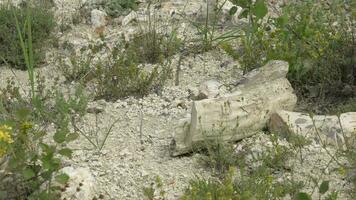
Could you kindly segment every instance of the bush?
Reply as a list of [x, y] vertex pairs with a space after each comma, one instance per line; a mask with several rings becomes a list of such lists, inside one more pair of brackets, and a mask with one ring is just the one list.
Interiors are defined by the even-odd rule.
[[12, 67], [24, 70], [26, 68], [25, 61], [20, 43], [19, 35], [17, 31], [15, 15], [18, 20], [19, 26], [21, 29], [22, 36], [24, 40], [28, 40], [28, 36], [25, 34], [25, 30], [21, 28], [23, 28], [26, 22], [27, 12], [31, 13], [32, 38], [34, 59], [35, 66], [39, 64], [44, 58], [44, 47], [45, 41], [49, 39], [52, 31], [55, 25], [53, 14], [48, 7], [36, 3], [30, 6], [24, 5], [19, 7], [0, 5], [0, 63], [3, 62], [9, 63]]
[[[267, 7], [263, 0], [259, 0], [254, 3], [251, 1], [240, 1], [236, 0], [231, 2], [244, 8], [244, 12], [240, 16], [249, 19], [249, 25], [244, 29], [245, 35], [241, 38], [242, 46], [242, 55], [238, 57], [244, 67], [245, 72], [263, 65], [269, 60], [279, 59], [288, 61], [290, 65], [288, 77], [294, 87], [301, 96], [333, 97], [352, 96], [356, 82], [355, 59], [354, 48], [355, 44], [354, 37], [355, 32], [352, 26], [353, 15], [350, 10], [351, 6], [350, 1], [316, 1], [316, 0], [291, 2], [283, 8], [283, 11], [279, 17], [266, 19], [264, 18], [267, 13]], [[230, 54], [236, 56], [226, 44], [224, 48]], [[341, 92], [344, 87], [351, 88], [349, 92]]]

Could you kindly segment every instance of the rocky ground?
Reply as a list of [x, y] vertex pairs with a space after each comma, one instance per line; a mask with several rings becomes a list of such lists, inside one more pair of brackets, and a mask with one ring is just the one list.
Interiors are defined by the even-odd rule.
[[[98, 127], [98, 139], [103, 140], [106, 131], [113, 125], [112, 129], [101, 152], [98, 152], [84, 137], [72, 144], [76, 151], [73, 159], [66, 162], [67, 167], [88, 169], [95, 179], [94, 190], [89, 192], [103, 195], [104, 199], [144, 199], [143, 188], [150, 185], [158, 175], [163, 181], [167, 199], [179, 199], [190, 180], [196, 176], [211, 177], [211, 171], [203, 167], [199, 162], [200, 154], [177, 157], [170, 157], [169, 152], [169, 146], [175, 128], [179, 120], [190, 113], [193, 97], [198, 96], [200, 86], [206, 81], [213, 80], [222, 84], [218, 96], [229, 92], [227, 86], [240, 78], [242, 73], [238, 63], [218, 49], [205, 53], [185, 56], [181, 65], [181, 72], [179, 85], [175, 86], [175, 79], [169, 80], [161, 95], [151, 94], [141, 99], [130, 98], [117, 100], [116, 102], [107, 102], [102, 100], [89, 102], [89, 107], [99, 110], [99, 114], [91, 113], [86, 114], [80, 127], [86, 134]], [[120, 37], [129, 38], [131, 34], [137, 31], [139, 26], [126, 18], [111, 19], [101, 23], [100, 18], [90, 17], [91, 13], [89, 1], [81, 0], [54, 0], [56, 17], [60, 22], [69, 26], [67, 30], [62, 31], [58, 30], [58, 41], [60, 48], [52, 48], [48, 53], [46, 63], [36, 70], [50, 81], [51, 77], [59, 76], [64, 80], [57, 65], [54, 54], [67, 54], [63, 44], [70, 44], [74, 50], [100, 40], [94, 25], [103, 23], [105, 40], [110, 45], [117, 41]], [[302, 163], [297, 159], [289, 164], [293, 173], [281, 174], [280, 177], [299, 180], [308, 180], [313, 177], [322, 180], [330, 180], [332, 190], [341, 191], [340, 199], [347, 199], [345, 192], [349, 187], [347, 180], [340, 176], [338, 166], [331, 158], [329, 153], [336, 150], [330, 147], [328, 152], [317, 143], [311, 143], [301, 153], [304, 158]], [[182, 1], [170, 0], [163, 3], [157, 11], [166, 19], [172, 19], [172, 13], [184, 11], [188, 16], [197, 16], [202, 8], [203, 1]], [[0, 87], [5, 86], [7, 78], [15, 79], [20, 85], [27, 85], [27, 73], [2, 66], [0, 70]], [[257, 153], [263, 151], [265, 146], [270, 144], [269, 137], [262, 132], [237, 144], [241, 148], [245, 146], [251, 146]], [[177, 23], [182, 31], [180, 37], [194, 37], [194, 30], [184, 19], [181, 23]], [[75, 26], [72, 22], [84, 5], [89, 11], [88, 18], [83, 17]], [[144, 2], [134, 18], [139, 22], [144, 22]], [[177, 63], [180, 55], [176, 55], [172, 61], [174, 67]], [[62, 83], [62, 87], [73, 87], [74, 83]], [[306, 187], [310, 192], [314, 185], [310, 185]], [[281, 145], [288, 145], [286, 141], [281, 141]]]

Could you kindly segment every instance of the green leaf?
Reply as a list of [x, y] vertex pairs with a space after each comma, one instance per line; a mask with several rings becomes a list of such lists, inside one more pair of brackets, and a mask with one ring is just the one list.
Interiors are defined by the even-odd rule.
[[59, 152], [58, 153], [69, 158], [72, 158], [72, 155], [73, 151], [72, 150], [68, 148], [66, 148], [59, 150]]
[[49, 154], [53, 154], [55, 152], [56, 148], [55, 146], [52, 146], [42, 143], [41, 142], [40, 146], [44, 153]]
[[31, 112], [30, 110], [25, 108], [22, 108], [15, 111], [17, 112], [15, 114], [17, 118], [21, 121], [25, 121], [27, 119]]
[[285, 26], [288, 22], [288, 17], [287, 15], [283, 15], [281, 16], [277, 18], [276, 17], [275, 23], [276, 21], [276, 26], [281, 28]]
[[253, 14], [255, 15], [257, 19], [261, 19], [268, 13], [268, 9], [264, 1], [265, 0], [257, 0], [252, 10]]
[[59, 130], [54, 134], [53, 138], [55, 142], [60, 144], [64, 142], [65, 142], [66, 138], [66, 133], [63, 131]]
[[34, 133], [34, 140], [37, 140], [44, 137], [47, 133], [48, 132], [42, 131], [38, 131]]
[[28, 168], [26, 169], [22, 172], [22, 174], [24, 177], [24, 178], [28, 180], [29, 179], [33, 178], [35, 175], [35, 173], [32, 169]]
[[319, 193], [321, 194], [325, 194], [329, 189], [329, 181], [323, 181], [319, 187]]
[[231, 16], [235, 14], [236, 14], [237, 10], [238, 10], [236, 6], [235, 6], [231, 7], [231, 9], [229, 11], [229, 15]]
[[63, 173], [64, 174], [61, 174], [57, 176], [55, 177], [57, 178], [55, 178], [57, 182], [63, 185], [67, 183], [69, 179], [69, 176], [67, 174]]
[[80, 135], [77, 133], [71, 133], [69, 134], [68, 134], [66, 138], [66, 142], [70, 142], [75, 140], [79, 138]]
[[301, 192], [297, 194], [297, 200], [312, 200], [312, 199], [309, 194], [302, 192]]

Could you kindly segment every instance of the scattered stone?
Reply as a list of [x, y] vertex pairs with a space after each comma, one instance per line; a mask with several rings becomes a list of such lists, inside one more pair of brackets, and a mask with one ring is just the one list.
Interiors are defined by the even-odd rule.
[[[286, 78], [286, 74], [288, 71], [288, 63], [281, 61], [271, 61], [261, 68], [245, 76], [244, 83], [238, 86], [234, 93], [218, 98], [207, 99], [193, 102], [191, 117], [184, 119], [176, 129], [171, 144], [171, 155], [175, 156], [187, 153], [207, 138], [212, 138], [221, 137], [226, 141], [236, 141], [252, 135], [261, 130], [265, 125], [271, 114], [282, 109], [293, 110], [296, 104], [297, 98], [289, 82]], [[224, 134], [220, 136], [220, 130], [224, 129]]]

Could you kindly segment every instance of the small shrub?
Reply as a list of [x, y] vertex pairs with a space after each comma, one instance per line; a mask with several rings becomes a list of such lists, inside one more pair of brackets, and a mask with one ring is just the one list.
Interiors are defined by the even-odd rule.
[[228, 169], [232, 166], [237, 166], [239, 162], [239, 159], [236, 153], [234, 145], [230, 143], [223, 142], [220, 137], [219, 138], [208, 140], [205, 141], [204, 146], [205, 146], [207, 151], [207, 155], [206, 156], [202, 158], [203, 163], [210, 168], [220, 175], [222, 175], [226, 173]]
[[153, 64], [158, 63], [163, 63], [165, 58], [166, 59], [174, 55], [178, 51], [181, 44], [180, 40], [174, 35], [167, 36], [159, 33], [157, 29], [151, 29], [153, 30], [144, 31], [140, 34], [134, 37], [133, 40], [126, 44], [128, 53], [135, 57], [139, 63], [149, 63]]
[[33, 51], [34, 63], [36, 67], [44, 58], [44, 47], [45, 41], [49, 39], [52, 31], [55, 25], [53, 14], [48, 7], [36, 3], [30, 6], [26, 5], [21, 6], [23, 7], [18, 7], [3, 5], [0, 6], [0, 62], [4, 62], [8, 63], [13, 67], [20, 69], [26, 69], [25, 61], [20, 43], [20, 41], [17, 30], [15, 16], [18, 20], [19, 26], [21, 29], [21, 33], [23, 36], [24, 40], [28, 40], [28, 36], [23, 28], [25, 27], [27, 12], [31, 13], [32, 38], [33, 46]]
[[141, 66], [134, 62], [130, 56], [124, 53], [122, 54], [118, 54], [114, 52], [110, 60], [106, 62], [102, 62], [97, 64], [93, 77], [96, 87], [96, 99], [116, 100], [116, 99], [125, 97], [130, 96], [142, 97], [148, 94], [153, 91], [158, 92], [164, 86], [165, 82], [169, 77], [171, 73], [170, 67], [169, 63], [163, 65], [162, 70], [157, 66], [150, 70], [145, 69]]
[[182, 43], [177, 36], [177, 32], [175, 28], [161, 23], [159, 19], [154, 12], [152, 15], [149, 5], [147, 15], [148, 19], [142, 27], [140, 33], [134, 37], [131, 41], [126, 43], [127, 53], [132, 57], [136, 58], [137, 62], [142, 63], [149, 63], [153, 64], [158, 63], [163, 63], [164, 59], [170, 58], [173, 55], [179, 50], [182, 45]]

